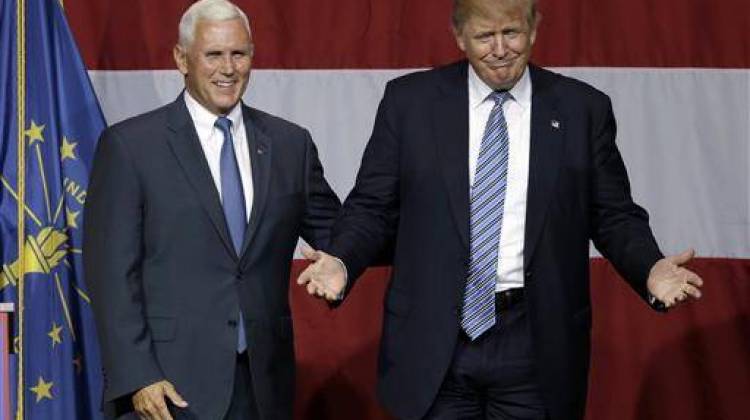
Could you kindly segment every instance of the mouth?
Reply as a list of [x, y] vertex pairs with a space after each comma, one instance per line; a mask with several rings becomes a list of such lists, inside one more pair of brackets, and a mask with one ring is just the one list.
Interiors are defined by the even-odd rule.
[[222, 81], [218, 80], [220, 81], [213, 81], [212, 83], [220, 89], [230, 89], [236, 85], [237, 81]]
[[490, 62], [486, 63], [486, 64], [490, 69], [495, 70], [510, 67], [515, 63], [515, 59], [511, 59], [509, 60]]

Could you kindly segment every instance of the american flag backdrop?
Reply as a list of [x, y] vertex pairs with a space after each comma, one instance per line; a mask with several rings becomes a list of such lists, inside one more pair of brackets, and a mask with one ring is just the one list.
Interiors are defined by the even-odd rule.
[[[532, 62], [588, 82], [611, 96], [618, 124], [618, 143], [628, 168], [635, 199], [649, 211], [654, 232], [664, 252], [671, 255], [693, 246], [700, 257], [689, 266], [705, 278], [705, 299], [662, 316], [650, 311], [624, 284], [592, 247], [593, 340], [588, 419], [747, 419], [747, 398], [750, 394], [750, 0], [538, 0], [542, 17]], [[310, 128], [330, 183], [343, 199], [351, 188], [386, 80], [405, 73], [461, 59], [450, 31], [451, 0], [237, 0], [251, 18], [257, 54], [245, 102]], [[183, 86], [171, 56], [179, 18], [190, 0], [64, 0], [65, 9], [106, 118], [110, 124], [174, 100]], [[292, 294], [298, 364], [297, 416], [301, 419], [386, 419], [374, 396], [376, 357], [387, 268], [369, 270], [346, 303], [336, 312], [304, 296], [296, 286]]]

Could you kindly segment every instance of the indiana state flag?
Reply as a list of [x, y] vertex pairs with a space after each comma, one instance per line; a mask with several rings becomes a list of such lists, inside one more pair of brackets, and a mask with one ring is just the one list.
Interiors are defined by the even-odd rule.
[[81, 252], [84, 202], [86, 198], [87, 180], [96, 140], [106, 124], [58, 0], [1, 0], [0, 5], [0, 141], [1, 188], [0, 201], [0, 301], [13, 302], [16, 309], [11, 337], [16, 361], [11, 371], [11, 382], [0, 385], [5, 390], [10, 389], [12, 416], [17, 420], [100, 419], [101, 384], [99, 355], [89, 298], [84, 284]]

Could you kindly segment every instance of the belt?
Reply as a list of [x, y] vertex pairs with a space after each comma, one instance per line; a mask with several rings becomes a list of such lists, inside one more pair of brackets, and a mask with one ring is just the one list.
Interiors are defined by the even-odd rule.
[[524, 299], [524, 288], [514, 288], [510, 289], [504, 290], [495, 294], [495, 304], [496, 312], [509, 309]]

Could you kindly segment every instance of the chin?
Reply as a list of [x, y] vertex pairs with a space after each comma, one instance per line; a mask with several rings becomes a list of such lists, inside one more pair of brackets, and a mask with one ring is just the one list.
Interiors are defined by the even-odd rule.
[[495, 86], [499, 89], [506, 89], [508, 90], [512, 88], [520, 77], [514, 75], [510, 75], [500, 78], [495, 78]]
[[221, 110], [224, 114], [230, 111], [239, 101], [239, 99], [225, 99], [227, 100], [222, 100], [214, 102], [217, 108]]

